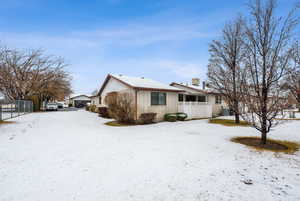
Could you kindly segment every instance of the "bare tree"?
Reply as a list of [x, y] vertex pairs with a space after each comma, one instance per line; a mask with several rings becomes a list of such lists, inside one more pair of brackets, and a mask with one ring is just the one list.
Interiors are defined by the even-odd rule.
[[223, 96], [226, 100], [230, 107], [234, 111], [235, 115], [235, 122], [240, 124], [239, 113], [239, 101], [241, 78], [241, 63], [244, 56], [242, 38], [243, 40], [243, 21], [241, 16], [234, 21], [225, 25], [222, 33], [222, 37], [218, 40], [214, 40], [210, 45], [210, 54], [211, 56], [208, 67], [208, 73], [209, 85]]
[[287, 86], [291, 93], [293, 97], [296, 101], [298, 110], [300, 111], [300, 42], [298, 41], [296, 41], [292, 48], [292, 65], [289, 71], [288, 77], [286, 82], [287, 84]]
[[33, 99], [33, 97], [37, 97], [39, 103], [45, 100], [60, 100], [71, 93], [71, 78], [68, 72], [65, 71], [66, 64], [63, 59], [50, 56], [45, 56], [43, 51], [39, 50], [34, 50], [24, 51], [8, 49], [9, 48], [3, 48], [0, 55], [0, 89], [5, 95], [11, 99]]
[[281, 114], [287, 103], [286, 97], [287, 93], [283, 85], [289, 69], [291, 60], [291, 43], [294, 31], [300, 19], [296, 15], [294, 10], [289, 13], [285, 18], [279, 18], [275, 16], [276, 0], [269, 0], [264, 3], [260, 0], [254, 2], [250, 2], [250, 19], [245, 24], [245, 66], [247, 74], [242, 85], [243, 91], [241, 98], [243, 113], [242, 117], [261, 133], [261, 143], [266, 144], [267, 138], [267, 134], [272, 128], [278, 124], [276, 117]]

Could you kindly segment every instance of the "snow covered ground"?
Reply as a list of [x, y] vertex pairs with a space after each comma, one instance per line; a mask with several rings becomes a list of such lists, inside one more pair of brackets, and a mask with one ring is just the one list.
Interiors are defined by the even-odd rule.
[[[245, 146], [228, 141], [233, 136], [251, 136], [259, 134], [253, 129], [245, 127], [226, 127], [214, 124], [208, 124], [206, 120], [169, 123], [161, 123], [143, 126], [123, 127], [111, 127], [103, 125], [106, 120], [100, 118], [95, 114], [84, 111], [36, 113], [15, 118], [16, 124], [0, 125], [0, 201], [7, 201], [114, 201], [194, 201], [215, 200], [252, 201], [256, 200], [271, 201], [281, 200], [288, 201], [300, 200], [300, 152], [293, 155], [281, 154], [274, 154], [270, 152], [258, 152]], [[270, 137], [287, 140], [300, 141], [300, 121], [289, 121], [270, 133]], [[253, 185], [246, 185], [243, 181], [251, 178]]]

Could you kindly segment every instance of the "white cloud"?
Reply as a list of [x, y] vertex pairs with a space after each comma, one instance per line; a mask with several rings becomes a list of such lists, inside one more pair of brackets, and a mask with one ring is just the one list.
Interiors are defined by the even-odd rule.
[[[162, 21], [162, 17], [158, 15], [149, 19], [140, 19], [135, 21], [121, 22], [108, 26], [104, 26], [91, 30], [74, 30], [71, 32], [66, 32], [54, 34], [37, 32], [0, 32], [1, 43], [16, 48], [40, 48], [45, 49], [47, 54], [52, 54], [65, 57], [68, 63], [70, 63], [69, 71], [73, 73], [74, 80], [73, 82], [76, 93], [89, 92], [95, 88], [108, 72], [129, 74], [134, 76], [135, 73], [143, 73], [139, 76], [146, 76], [154, 74], [153, 69], [157, 70], [157, 75], [151, 77], [151, 78], [169, 82], [170, 81], [186, 80], [195, 77], [205, 77], [205, 72], [206, 66], [200, 64], [204, 62], [185, 61], [176, 58], [177, 53], [167, 56], [167, 60], [163, 55], [158, 54], [160, 50], [164, 54], [166, 51], [173, 52], [172, 45], [176, 44], [175, 48], [180, 48], [177, 44], [179, 42], [183, 44], [187, 41], [195, 39], [209, 41], [209, 37], [217, 35], [210, 28], [211, 24], [204, 18], [200, 20], [196, 18], [176, 20]], [[124, 49], [135, 52], [142, 55], [143, 53], [137, 52], [139, 47], [147, 47], [151, 45], [155, 46], [156, 55], [153, 59], [150, 52], [144, 53], [143, 58], [129, 57], [124, 59], [124, 56], [115, 54], [115, 50]]]
[[197, 78], [201, 78], [203, 79], [206, 75], [206, 65], [203, 65], [199, 63], [184, 62], [176, 61], [177, 60], [168, 61], [162, 60], [164, 61], [158, 61], [157, 64], [160, 68], [164, 68], [167, 69], [173, 74], [177, 77], [185, 80], [197, 77]]

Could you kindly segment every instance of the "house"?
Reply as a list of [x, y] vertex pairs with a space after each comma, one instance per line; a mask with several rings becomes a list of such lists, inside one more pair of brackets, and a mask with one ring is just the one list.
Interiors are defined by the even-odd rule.
[[156, 121], [163, 120], [165, 113], [174, 113], [178, 112], [178, 94], [184, 91], [175, 87], [152, 80], [147, 78], [141, 77], [132, 77], [121, 75], [115, 75], [109, 74], [106, 78], [98, 94], [99, 98], [99, 105], [105, 106], [104, 100], [107, 94], [111, 92], [127, 93], [131, 95], [134, 101], [135, 113], [134, 119], [137, 121], [142, 113], [147, 113], [151, 112], [156, 113]]
[[226, 103], [219, 94], [206, 87], [204, 82], [202, 87], [200, 87], [200, 80], [196, 78], [192, 79], [192, 84], [186, 84], [173, 82], [169, 85], [165, 84], [149, 79], [142, 77], [132, 77], [121, 75], [115, 75], [109, 74], [106, 78], [97, 95], [92, 97], [92, 104], [99, 106], [106, 106], [104, 101], [107, 94], [111, 92], [127, 93], [131, 95], [134, 101], [135, 109], [135, 120], [138, 120], [141, 114], [150, 112], [157, 113], [157, 121], [163, 120], [164, 115], [167, 113], [173, 113], [182, 112], [187, 113], [189, 119], [198, 118], [208, 118], [219, 115], [228, 107]]
[[89, 96], [85, 95], [81, 94], [83, 95], [74, 95], [70, 97], [69, 96], [69, 100], [68, 98], [66, 102], [69, 106], [80, 108], [84, 107], [89, 103], [91, 102], [91, 98]]
[[90, 96], [91, 104], [92, 105], [96, 105], [94, 106], [100, 107], [100, 95], [99, 97], [97, 93], [96, 95], [94, 95]]
[[202, 88], [200, 85], [200, 79], [194, 77], [191, 84], [187, 83], [186, 84], [173, 82], [170, 85], [175, 87], [184, 91], [183, 93], [178, 93], [178, 100], [179, 112], [183, 112], [187, 113], [190, 118], [204, 118], [221, 115], [224, 109], [228, 109], [227, 103], [223, 100], [221, 95], [206, 86], [205, 82], [202, 83]]

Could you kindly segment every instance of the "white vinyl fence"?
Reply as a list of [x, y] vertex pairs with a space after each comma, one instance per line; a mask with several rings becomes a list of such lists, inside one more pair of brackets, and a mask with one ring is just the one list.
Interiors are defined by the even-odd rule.
[[13, 101], [7, 101], [0, 103], [0, 121], [10, 119], [24, 114], [33, 112], [33, 105], [32, 101], [22, 100], [17, 100]]
[[188, 119], [199, 118], [211, 118], [212, 116], [212, 105], [208, 104], [209, 103], [195, 102], [179, 102], [178, 105], [178, 111], [186, 113], [188, 115]]

